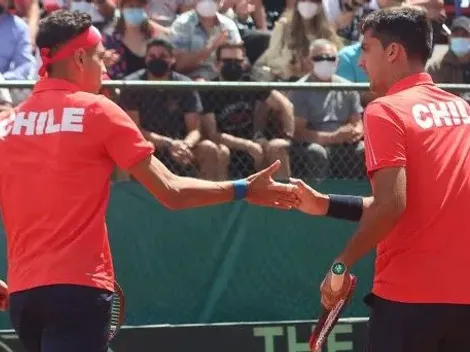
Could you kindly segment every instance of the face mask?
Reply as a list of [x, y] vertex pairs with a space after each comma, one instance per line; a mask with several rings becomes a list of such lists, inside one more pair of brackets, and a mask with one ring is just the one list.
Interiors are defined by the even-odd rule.
[[131, 25], [137, 26], [141, 24], [147, 17], [147, 16], [144, 9], [140, 8], [127, 8], [123, 9], [123, 17], [125, 21], [126, 22]]
[[170, 67], [169, 63], [165, 60], [161, 58], [156, 58], [148, 61], [147, 64], [148, 71], [155, 77], [159, 77], [163, 76], [169, 71]]
[[460, 57], [464, 56], [470, 52], [470, 38], [458, 37], [453, 37], [455, 38], [451, 38], [451, 40], [450, 47], [452, 51], [456, 56]]
[[229, 81], [236, 81], [240, 80], [243, 74], [243, 69], [242, 64], [236, 61], [228, 61], [223, 64], [223, 65], [221, 69], [221, 74], [223, 79]]
[[214, 17], [218, 11], [218, 7], [217, 3], [211, 0], [204, 0], [199, 2], [198, 2], [196, 6], [196, 10], [199, 15], [203, 17]]
[[297, 9], [303, 19], [307, 20], [311, 19], [317, 14], [319, 5], [316, 3], [309, 2], [305, 1], [302, 1], [297, 3]]
[[336, 64], [335, 62], [327, 61], [318, 61], [314, 63], [313, 73], [321, 80], [326, 81], [330, 79], [336, 71]]

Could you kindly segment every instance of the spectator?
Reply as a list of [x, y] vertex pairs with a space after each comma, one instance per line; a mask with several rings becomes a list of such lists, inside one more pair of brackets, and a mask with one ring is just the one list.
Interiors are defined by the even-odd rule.
[[254, 66], [254, 76], [259, 80], [275, 80], [279, 79], [287, 81], [294, 81], [311, 71], [311, 64], [304, 60], [308, 57], [309, 49], [309, 43], [313, 40], [319, 38], [324, 38], [330, 40], [338, 47], [342, 47], [342, 42], [340, 38], [336, 33], [334, 28], [327, 21], [320, 0], [297, 0], [296, 9], [290, 11], [277, 22], [272, 34], [268, 49], [259, 59]]
[[[232, 177], [243, 177], [278, 159], [282, 160], [282, 166], [276, 176], [279, 179], [287, 180], [290, 175], [288, 153], [287, 149], [294, 132], [294, 122], [292, 105], [286, 97], [277, 91], [224, 91], [219, 89], [214, 91], [201, 92], [204, 110], [203, 126], [208, 138], [218, 144], [229, 148], [232, 156], [232, 169], [230, 173]], [[217, 51], [217, 62], [216, 66], [221, 75], [215, 81], [239, 81], [243, 80], [244, 63], [246, 59], [243, 44], [224, 44]], [[277, 138], [267, 141], [262, 127], [266, 125], [265, 121], [261, 121], [256, 114], [257, 103], [265, 104], [274, 111], [275, 116], [279, 117], [283, 132]]]
[[261, 0], [221, 0], [221, 12], [225, 13], [231, 9], [236, 16], [237, 21], [241, 24], [246, 24], [249, 22], [253, 22], [257, 29], [263, 30], [267, 30], [266, 12], [263, 4]]
[[358, 61], [361, 53], [361, 41], [354, 44], [349, 45], [340, 50], [338, 54], [338, 65], [336, 74], [341, 77], [355, 83], [366, 83], [370, 81], [364, 70], [358, 65]]
[[[6, 80], [25, 80], [31, 78], [35, 67], [35, 59], [32, 53], [32, 47], [30, 39], [30, 35], [27, 24], [22, 19], [8, 11], [8, 0], [0, 0], [0, 36], [1, 40], [0, 51], [0, 77]], [[18, 102], [13, 99], [14, 104]]]
[[120, 3], [120, 9], [121, 15], [117, 21], [111, 33], [105, 33], [104, 38], [104, 44], [107, 51], [107, 63], [108, 73], [111, 79], [120, 79], [137, 71], [145, 68], [145, 56], [148, 40], [161, 34], [162, 32], [162, 27], [149, 19], [146, 12], [147, 0], [122, 0]]
[[274, 27], [275, 22], [277, 22], [281, 15], [285, 13], [287, 10], [291, 10], [295, 8], [296, 0], [262, 0], [265, 9], [267, 21], [267, 25], [270, 30]]
[[[156, 151], [155, 155], [174, 173], [192, 177], [196, 167], [200, 168], [198, 177], [211, 180], [218, 180], [226, 175], [218, 173], [218, 165], [228, 164], [228, 152], [224, 155], [215, 144], [207, 140], [202, 142], [199, 128], [202, 109], [199, 95], [195, 91], [162, 90], [158, 91], [147, 89], [135, 89], [121, 92], [120, 103], [141, 129], [145, 137], [155, 145]], [[172, 45], [162, 39], [154, 39], [149, 42], [145, 60], [147, 68], [137, 72], [126, 78], [130, 80], [169, 81], [189, 81], [189, 78], [175, 72], [171, 69], [175, 62]], [[226, 169], [225, 165], [221, 169]]]
[[455, 19], [452, 23], [449, 49], [445, 53], [445, 54], [431, 59], [428, 63], [427, 71], [436, 83], [454, 83], [461, 84], [463, 83], [470, 84], [470, 18], [462, 16]]
[[[295, 145], [292, 152], [293, 164], [299, 176], [304, 178], [345, 177], [357, 178], [363, 176], [363, 159], [364, 147], [362, 139], [363, 135], [362, 114], [363, 110], [360, 103], [360, 98], [358, 92], [333, 90], [328, 91], [318, 90], [307, 90], [305, 91], [293, 91], [290, 96], [294, 106], [296, 121]], [[301, 80], [308, 82], [336, 82], [347, 83], [348, 81], [335, 75], [337, 60], [337, 49], [333, 43], [325, 39], [318, 39], [311, 44], [310, 58], [313, 63], [313, 72]], [[312, 171], [312, 173], [303, 174], [304, 171]]]
[[33, 50], [35, 49], [35, 43], [37, 32], [39, 25], [40, 13], [40, 9], [39, 0], [16, 0], [12, 2], [14, 8], [15, 14], [19, 17], [24, 18], [29, 27], [30, 39]]
[[178, 51], [176, 66], [176, 71], [186, 74], [193, 79], [212, 80], [218, 75], [214, 68], [215, 60], [215, 53], [218, 47], [226, 43], [237, 43], [241, 42], [240, 34], [235, 24], [232, 20], [218, 12], [219, 6], [215, 0], [196, 0], [196, 10], [192, 10], [185, 13], [178, 17], [173, 23], [171, 27], [171, 40], [174, 46]]
[[237, 25], [243, 42], [245, 44], [246, 54], [249, 60], [250, 64], [254, 64], [257, 60], [265, 51], [268, 47], [270, 38], [270, 32], [266, 30], [266, 25], [264, 8], [260, 0], [222, 0], [222, 3], [220, 11], [229, 17], [232, 18]]
[[327, 19], [337, 30], [337, 32], [347, 43], [352, 44], [359, 40], [360, 35], [359, 24], [362, 18], [373, 11], [383, 8], [394, 6], [401, 6], [405, 0], [327, 0], [323, 0], [323, 5]]
[[110, 24], [113, 20], [115, 16], [116, 6], [115, 0], [67, 0], [68, 4], [68, 8], [72, 11], [78, 11], [86, 13], [90, 15], [94, 26], [101, 30], [104, 30], [106, 26]]
[[148, 10], [151, 18], [160, 24], [166, 26], [170, 26], [178, 15], [193, 9], [195, 5], [195, 0], [150, 0]]
[[[13, 107], [13, 101], [10, 93], [8, 89], [4, 88], [0, 88], [0, 113], [4, 111], [9, 110]], [[0, 75], [0, 82], [4, 81], [4, 80]]]

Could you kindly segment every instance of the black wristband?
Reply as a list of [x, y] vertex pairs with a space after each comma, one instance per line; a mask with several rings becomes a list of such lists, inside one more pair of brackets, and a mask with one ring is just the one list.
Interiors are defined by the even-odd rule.
[[333, 218], [348, 220], [357, 222], [361, 219], [363, 211], [363, 198], [359, 196], [341, 195], [328, 194], [330, 200], [328, 210], [326, 215]]

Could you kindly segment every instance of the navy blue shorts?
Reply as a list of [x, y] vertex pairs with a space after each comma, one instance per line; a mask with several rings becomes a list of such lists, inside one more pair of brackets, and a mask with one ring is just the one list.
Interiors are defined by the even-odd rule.
[[470, 351], [470, 305], [446, 304], [419, 304], [395, 302], [381, 298], [371, 294], [365, 299], [370, 308], [370, 315], [368, 333], [368, 341], [366, 345], [366, 352], [465, 352]]
[[51, 285], [14, 293], [10, 295], [10, 305], [9, 310], [11, 322], [22, 344], [27, 352], [108, 352], [108, 337], [110, 325], [112, 293], [108, 291], [90, 287], [73, 285]]

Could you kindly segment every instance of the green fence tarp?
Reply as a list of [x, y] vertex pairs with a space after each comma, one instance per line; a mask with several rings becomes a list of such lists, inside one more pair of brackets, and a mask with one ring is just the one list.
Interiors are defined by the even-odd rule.
[[[149, 324], [209, 323], [218, 322], [297, 320], [310, 319], [319, 313], [319, 285], [329, 266], [355, 228], [357, 224], [325, 218], [312, 217], [296, 211], [283, 211], [257, 207], [241, 202], [204, 208], [179, 211], [168, 211], [152, 198], [140, 185], [130, 182], [113, 184], [108, 214], [108, 226], [117, 276], [126, 294], [126, 324], [136, 325]], [[345, 311], [344, 316], [367, 316], [367, 311], [361, 299], [370, 287], [372, 275], [373, 254], [355, 266], [353, 270], [359, 277], [359, 284], [351, 306]], [[326, 181], [315, 187], [332, 193], [369, 194], [368, 182], [346, 181]], [[5, 237], [0, 235], [1, 257], [0, 273], [5, 273]], [[7, 313], [0, 317], [0, 328], [9, 328]]]

